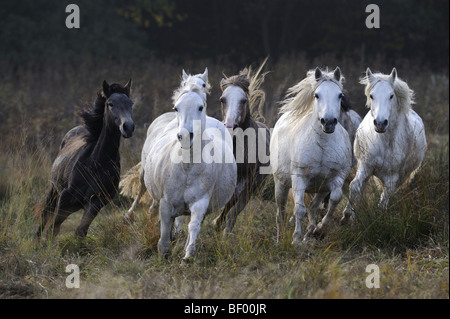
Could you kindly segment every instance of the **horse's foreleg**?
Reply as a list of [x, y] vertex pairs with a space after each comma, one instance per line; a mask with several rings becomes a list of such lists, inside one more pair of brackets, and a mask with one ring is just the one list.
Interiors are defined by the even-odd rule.
[[282, 234], [285, 234], [287, 226], [286, 209], [286, 203], [289, 192], [289, 187], [286, 186], [274, 176], [275, 186], [275, 198], [277, 206], [276, 220], [277, 228], [277, 234], [276, 241], [279, 242]]
[[99, 200], [95, 201], [92, 201], [88, 203], [84, 213], [81, 220], [80, 224], [77, 228], [75, 232], [76, 237], [84, 238], [87, 234], [90, 225], [95, 218], [102, 207], [102, 206]]
[[395, 174], [390, 176], [383, 179], [383, 191], [381, 195], [380, 201], [378, 205], [379, 208], [383, 210], [387, 210], [389, 199], [395, 191], [398, 180], [398, 176], [399, 175]]
[[215, 226], [216, 231], [220, 231], [224, 222], [225, 222], [228, 211], [234, 206], [237, 201], [235, 195], [233, 195], [233, 196], [230, 200], [223, 208], [219, 216], [214, 219], [213, 223]]
[[299, 177], [293, 176], [292, 181], [292, 192], [295, 204], [294, 209], [295, 226], [292, 243], [293, 245], [301, 243], [302, 232], [301, 227], [301, 221], [306, 213], [306, 207], [304, 201], [305, 192], [306, 188], [306, 184], [303, 179]]
[[317, 226], [313, 233], [316, 235], [323, 236], [326, 232], [327, 231], [327, 227], [330, 221], [336, 207], [339, 203], [342, 198], [343, 192], [342, 193], [342, 188], [343, 180], [337, 183], [337, 185], [335, 184], [330, 194], [330, 201], [327, 213], [326, 214], [321, 221]]
[[308, 225], [305, 236], [304, 235], [304, 240], [308, 240], [315, 229], [316, 227], [316, 214], [322, 202], [327, 198], [329, 202], [330, 193], [316, 193], [314, 197], [309, 206], [307, 211], [308, 219]]
[[244, 179], [237, 185], [236, 190], [237, 198], [234, 205], [228, 212], [226, 222], [226, 226], [224, 231], [224, 235], [230, 234], [236, 222], [237, 217], [239, 214], [245, 207], [250, 198], [250, 197], [254, 190], [251, 187], [247, 179]]
[[174, 211], [174, 207], [164, 199], [161, 199], [159, 204], [160, 226], [160, 238], [158, 242], [158, 250], [162, 256], [162, 257], [166, 258], [167, 257], [171, 241], [171, 234], [174, 221], [175, 212]]
[[349, 188], [349, 200], [344, 210], [343, 216], [341, 219], [341, 224], [348, 223], [353, 223], [355, 218], [355, 213], [354, 211], [360, 203], [362, 199], [362, 195], [367, 179], [371, 175], [372, 171], [362, 165], [358, 169], [355, 177], [351, 182]]
[[191, 218], [188, 226], [188, 230], [189, 234], [185, 254], [184, 260], [188, 260], [189, 258], [193, 257], [195, 250], [195, 243], [200, 230], [201, 224], [203, 220], [209, 205], [209, 198], [205, 198], [196, 202], [189, 207], [191, 214]]

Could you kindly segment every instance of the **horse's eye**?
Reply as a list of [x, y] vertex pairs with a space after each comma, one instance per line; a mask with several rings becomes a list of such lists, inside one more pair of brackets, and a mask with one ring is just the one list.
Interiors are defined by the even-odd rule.
[[220, 103], [225, 104], [226, 104], [226, 101], [224, 97], [221, 97], [220, 99]]
[[112, 108], [113, 106], [114, 105], [110, 102], [108, 102], [108, 107]]
[[390, 100], [392, 100], [394, 96], [393, 93], [390, 97]]
[[373, 99], [373, 95], [371, 93], [370, 96], [369, 96], [372, 101]]
[[342, 94], [341, 92], [338, 97], [340, 99], [342, 99], [344, 96], [343, 92]]
[[200, 106], [199, 109], [200, 113], [203, 109], [203, 106]]
[[314, 96], [317, 100], [319, 97], [320, 96], [316, 93], [315, 92]]
[[206, 86], [206, 84], [204, 82], [202, 86], [205, 88]]
[[242, 98], [241, 103], [243, 106], [246, 102], [247, 104], [247, 99], [243, 99]]
[[173, 110], [176, 112], [178, 112], [178, 108], [174, 107]]

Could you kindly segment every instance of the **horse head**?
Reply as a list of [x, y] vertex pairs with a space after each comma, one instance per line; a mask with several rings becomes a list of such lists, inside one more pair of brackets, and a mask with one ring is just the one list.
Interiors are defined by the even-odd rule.
[[334, 70], [332, 77], [325, 74], [317, 67], [315, 71], [315, 78], [317, 86], [314, 92], [314, 108], [317, 110], [318, 118], [321, 124], [323, 132], [329, 134], [334, 132], [340, 116], [341, 106], [341, 101], [343, 97], [342, 86], [341, 84], [343, 80], [339, 66]]
[[224, 125], [228, 128], [233, 129], [241, 125], [250, 114], [249, 103], [249, 88], [250, 82], [247, 76], [247, 69], [245, 69], [238, 74], [229, 78], [225, 78], [221, 80], [220, 86], [222, 90], [222, 94], [220, 98], [223, 120]]
[[191, 149], [195, 139], [201, 139], [202, 130], [205, 126], [206, 120], [206, 101], [203, 97], [202, 91], [198, 86], [194, 85], [190, 90], [181, 94], [176, 101], [173, 109], [176, 113], [178, 124], [178, 129], [177, 138], [183, 149]]
[[397, 78], [397, 72], [394, 67], [389, 77], [383, 80], [379, 77], [377, 77], [371, 72], [370, 68], [367, 68], [366, 75], [370, 89], [368, 93], [368, 104], [371, 114], [374, 119], [373, 121], [375, 130], [378, 133], [385, 133], [389, 125], [389, 120], [393, 106], [396, 100], [395, 97], [394, 83]]
[[131, 89], [131, 78], [124, 87], [119, 84], [113, 84], [109, 85], [105, 80], [103, 83], [103, 93], [106, 99], [105, 103], [108, 120], [112, 123], [119, 129], [121, 134], [125, 138], [132, 137], [135, 127], [134, 121], [132, 119], [132, 110], [133, 102], [129, 97]]

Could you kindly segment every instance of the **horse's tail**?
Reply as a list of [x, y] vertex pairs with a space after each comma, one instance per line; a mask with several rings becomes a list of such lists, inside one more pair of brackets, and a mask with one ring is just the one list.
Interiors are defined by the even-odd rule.
[[53, 184], [50, 184], [45, 200], [44, 200], [33, 207], [33, 214], [35, 218], [39, 221], [40, 225], [37, 231], [36, 236], [40, 237], [49, 219], [56, 209], [58, 194]]
[[[145, 191], [145, 185], [143, 179], [143, 170], [141, 162], [140, 162], [134, 166], [125, 173], [121, 180], [119, 184], [119, 188], [121, 189], [120, 194], [126, 197], [135, 198], [139, 196], [143, 193], [142, 187]], [[140, 199], [143, 203], [150, 203], [151, 201], [148, 195], [144, 194]]]

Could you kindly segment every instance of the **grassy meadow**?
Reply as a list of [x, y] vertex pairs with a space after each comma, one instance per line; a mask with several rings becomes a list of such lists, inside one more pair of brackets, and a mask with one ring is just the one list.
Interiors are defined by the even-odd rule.
[[[406, 60], [395, 65], [399, 75], [415, 90], [417, 103], [414, 108], [424, 120], [428, 142], [428, 150], [421, 169], [409, 185], [399, 190], [391, 199], [386, 213], [377, 209], [380, 192], [368, 189], [362, 209], [358, 211], [354, 226], [341, 226], [337, 224], [346, 201], [344, 197], [335, 214], [335, 227], [324, 239], [295, 247], [290, 245], [290, 236], [276, 244], [275, 203], [254, 198], [239, 216], [232, 234], [227, 237], [215, 231], [212, 222], [218, 212], [206, 217], [197, 241], [197, 257], [190, 263], [181, 263], [187, 227], [183, 226], [181, 237], [172, 243], [170, 256], [167, 260], [159, 257], [156, 246], [159, 235], [158, 224], [148, 218], [146, 205], [139, 206], [135, 224], [127, 225], [121, 220], [131, 203], [131, 199], [120, 196], [102, 210], [91, 225], [88, 235], [84, 240], [75, 239], [74, 232], [81, 218], [81, 213], [72, 214], [62, 226], [60, 236], [38, 242], [34, 238], [37, 222], [33, 215], [33, 207], [44, 199], [51, 166], [62, 138], [69, 129], [81, 122], [75, 114], [77, 107], [92, 103], [103, 81], [124, 83], [131, 77], [133, 81], [134, 118], [136, 125], [135, 135], [121, 144], [122, 174], [138, 162], [148, 125], [159, 115], [171, 110], [171, 93], [179, 85], [182, 67], [189, 73], [201, 73], [207, 66], [213, 90], [208, 100], [208, 115], [219, 117], [219, 82], [223, 73], [229, 76], [235, 74], [246, 65], [233, 65], [222, 59], [178, 62], [151, 58], [143, 62], [106, 61], [101, 66], [87, 58], [81, 65], [63, 64], [59, 62], [25, 65], [15, 68], [1, 64], [0, 105], [1, 130], [0, 175], [0, 298], [449, 298], [449, 79], [448, 70], [435, 71]], [[278, 104], [288, 88], [304, 78], [307, 70], [319, 66], [340, 67], [346, 79], [344, 86], [357, 112], [362, 116], [367, 112], [363, 88], [357, 81], [368, 65], [374, 71], [390, 72], [393, 66], [383, 64], [383, 57], [373, 61], [355, 61], [326, 56], [310, 60], [301, 55], [284, 57], [274, 64], [271, 60], [265, 70], [270, 70], [263, 87], [266, 92], [265, 118], [271, 128], [276, 121]], [[66, 267], [74, 263], [80, 268], [80, 289], [66, 288]], [[376, 264], [380, 270], [380, 288], [367, 288], [365, 283], [368, 264]], [[255, 66], [261, 61], [247, 61]], [[292, 203], [287, 210], [292, 213]]]

